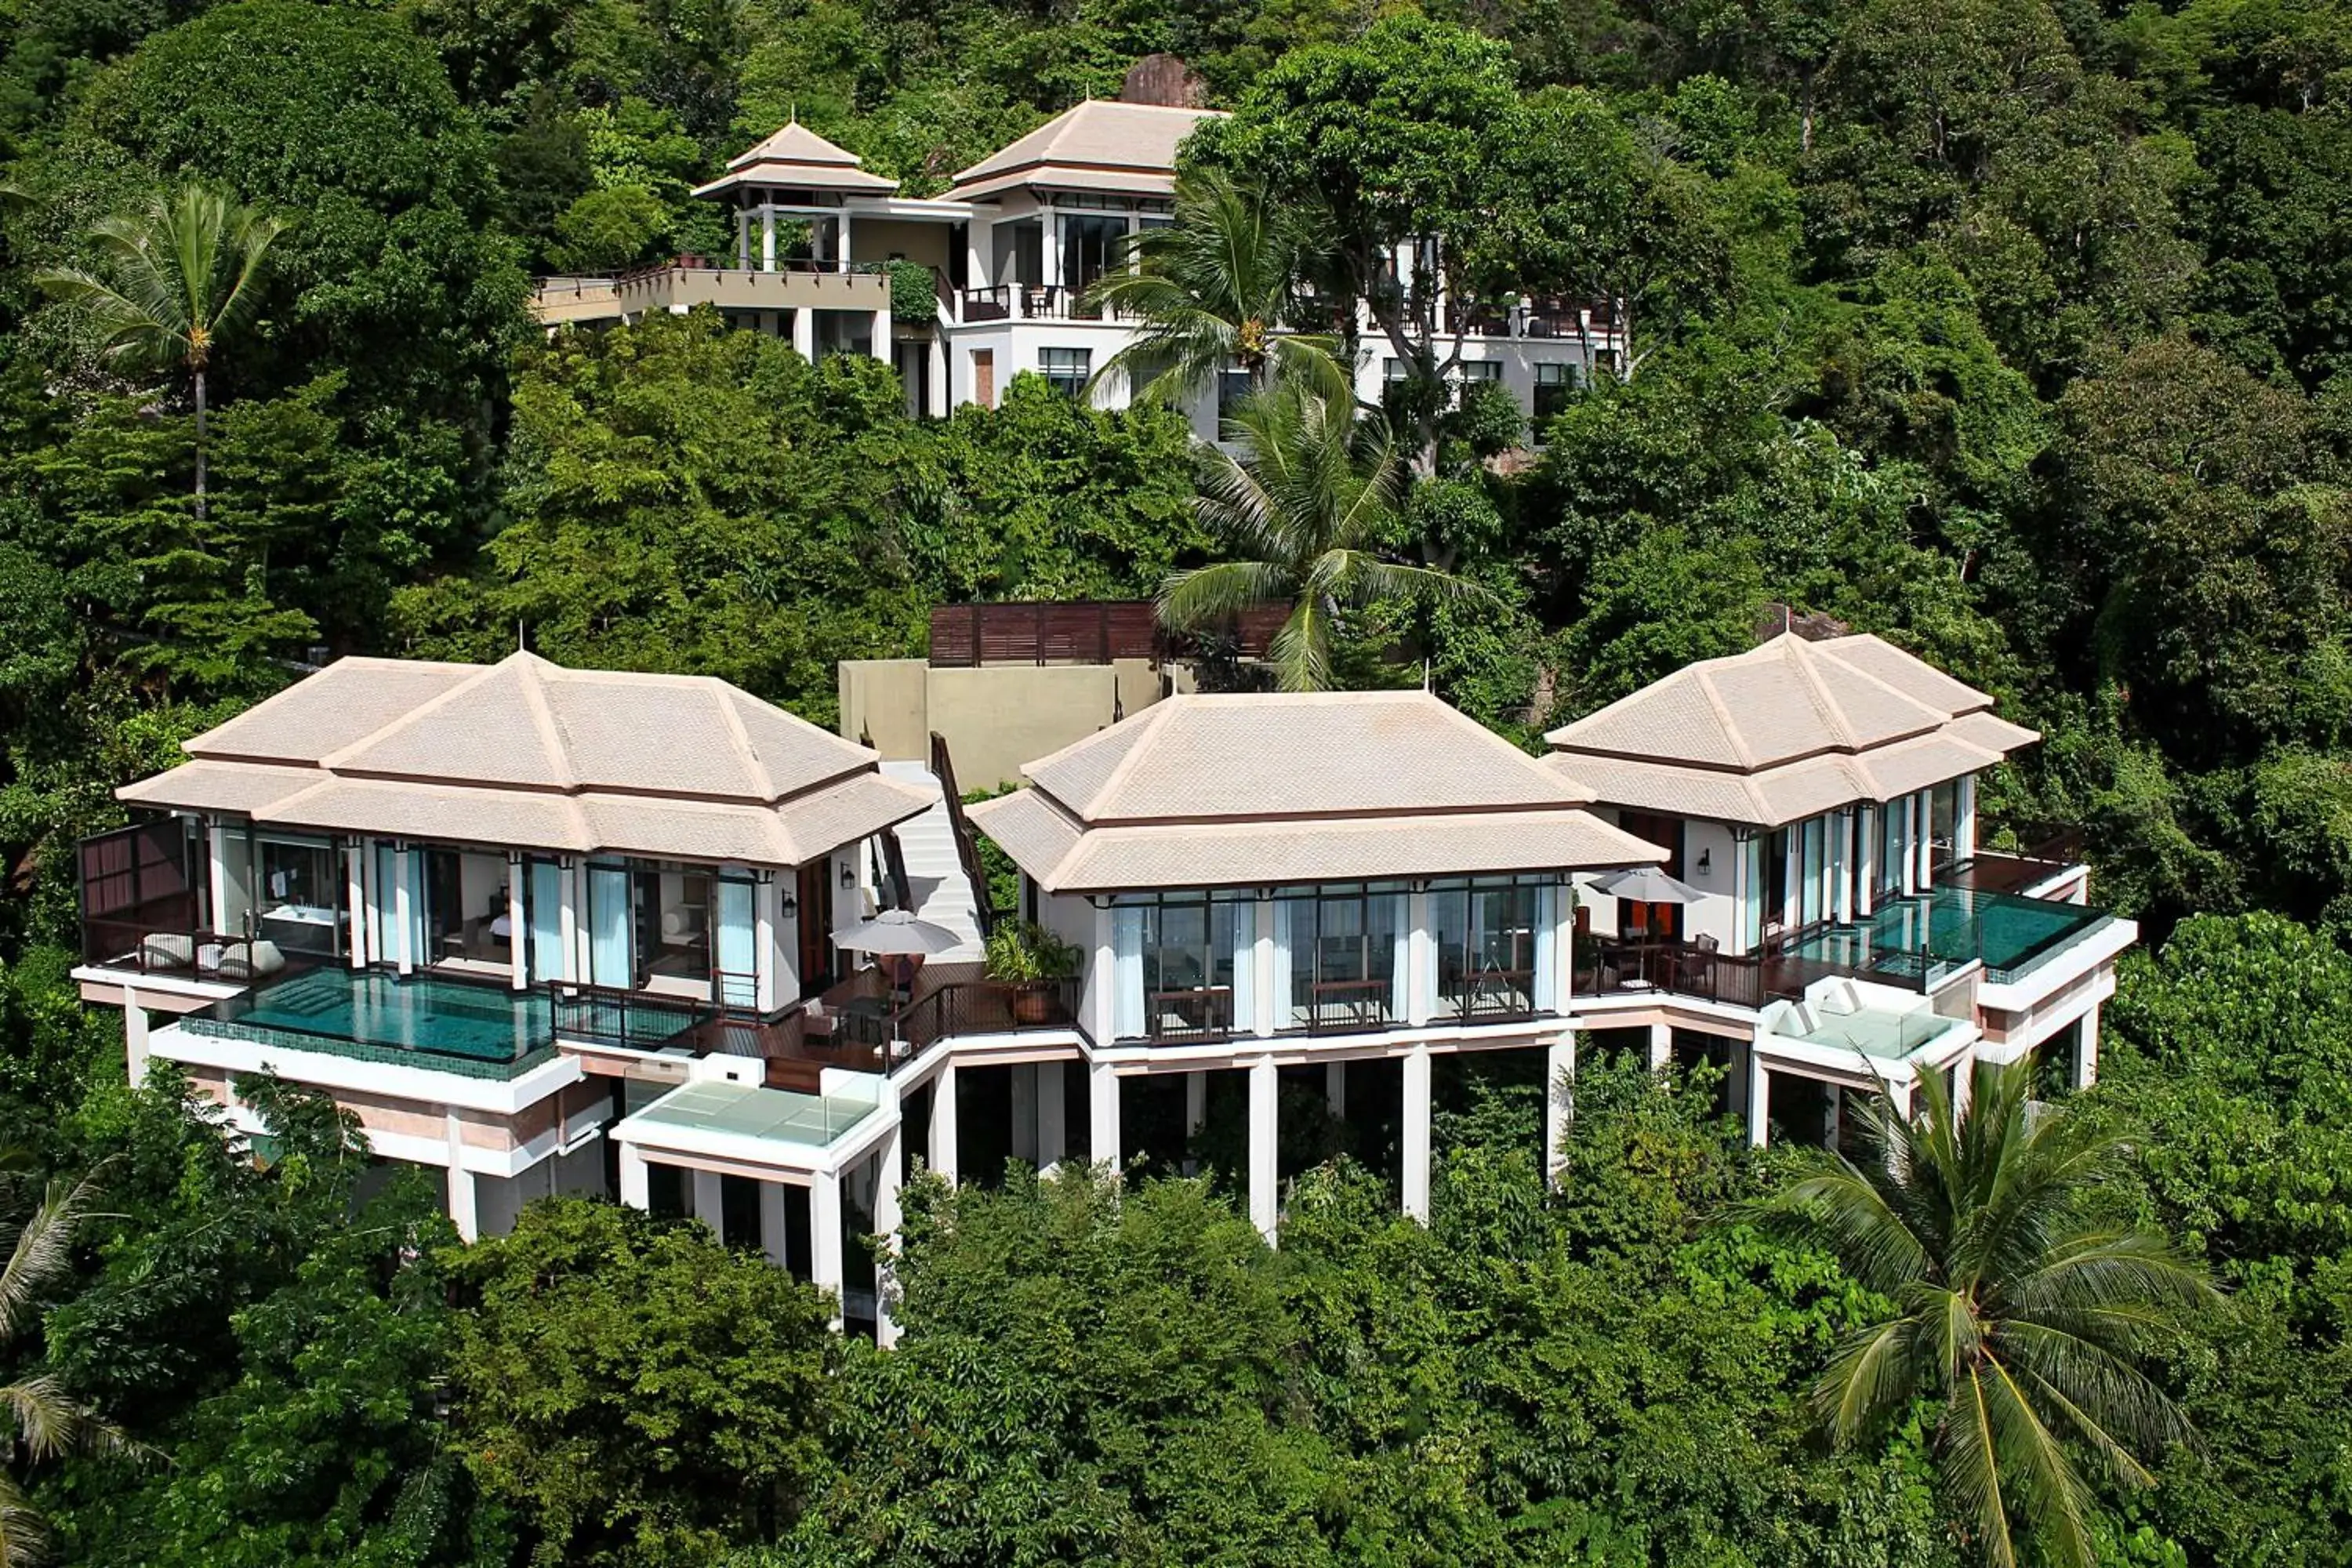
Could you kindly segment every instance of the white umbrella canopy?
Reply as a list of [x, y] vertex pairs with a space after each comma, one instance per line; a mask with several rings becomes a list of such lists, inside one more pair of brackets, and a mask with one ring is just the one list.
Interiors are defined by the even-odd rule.
[[835, 934], [835, 944], [844, 949], [880, 955], [932, 955], [955, 947], [960, 940], [954, 932], [937, 924], [920, 920], [908, 910], [890, 909]]
[[1597, 879], [1592, 885], [1595, 891], [1603, 895], [1654, 904], [1688, 905], [1700, 902], [1706, 895], [1654, 866], [1644, 866], [1619, 871]]

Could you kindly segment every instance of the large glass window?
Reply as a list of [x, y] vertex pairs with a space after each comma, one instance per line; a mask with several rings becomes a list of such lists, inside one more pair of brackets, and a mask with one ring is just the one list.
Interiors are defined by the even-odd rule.
[[1575, 369], [1573, 365], [1559, 363], [1538, 363], [1534, 367], [1535, 374], [1532, 412], [1538, 424], [1558, 415], [1567, 407], [1575, 389]]
[[1541, 879], [1478, 879], [1431, 884], [1426, 897], [1437, 964], [1434, 1013], [1439, 1017], [1517, 1017], [1551, 1008], [1549, 962], [1543, 949], [1550, 935], [1552, 887]]
[[1045, 379], [1058, 390], [1074, 398], [1083, 397], [1090, 373], [1091, 349], [1045, 347], [1040, 350], [1040, 369]]
[[257, 862], [257, 935], [285, 952], [331, 957], [345, 951], [345, 881], [339, 856], [331, 841], [265, 835], [256, 844]]
[[1958, 858], [1960, 784], [1958, 781], [1948, 781], [1934, 786], [1928, 793], [1928, 824], [1931, 873], [1940, 873], [1948, 868]]
[[1276, 900], [1276, 994], [1279, 1026], [1321, 1033], [1382, 1027], [1406, 1016], [1409, 971], [1405, 892], [1400, 885], [1375, 883], [1284, 891]]
[[1113, 906], [1114, 977], [1114, 1036], [1125, 1037], [1175, 1038], [1220, 1037], [1255, 1027], [1255, 905], [1247, 892], [1185, 892], [1121, 898]]
[[1877, 836], [1873, 871], [1874, 899], [1899, 894], [1904, 885], [1908, 848], [1908, 800], [1899, 798], [1876, 807]]
[[1808, 928], [1828, 919], [1828, 819], [1817, 816], [1803, 823], [1800, 827], [1799, 903], [1798, 924]]
[[1128, 226], [1124, 216], [1075, 216], [1061, 219], [1061, 281], [1075, 295], [1083, 291], [1120, 260]]

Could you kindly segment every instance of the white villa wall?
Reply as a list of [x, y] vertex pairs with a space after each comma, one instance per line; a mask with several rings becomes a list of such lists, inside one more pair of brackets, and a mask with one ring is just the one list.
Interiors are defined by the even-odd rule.
[[1734, 896], [1738, 847], [1728, 825], [1690, 818], [1684, 823], [1680, 878], [1707, 896], [1684, 911], [1685, 937], [1713, 936], [1727, 952], [1738, 951], [1738, 906]]

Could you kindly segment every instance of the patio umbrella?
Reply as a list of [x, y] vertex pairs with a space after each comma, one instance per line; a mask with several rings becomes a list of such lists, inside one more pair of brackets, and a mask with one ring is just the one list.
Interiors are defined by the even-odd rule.
[[[1645, 904], [1686, 905], [1698, 903], [1706, 895], [1655, 866], [1643, 866], [1622, 870], [1597, 879], [1592, 885], [1597, 893]], [[1652, 978], [1651, 951], [1654, 934], [1646, 929], [1642, 932], [1641, 961], [1644, 979]]]
[[910, 911], [893, 908], [835, 933], [834, 940], [838, 947], [880, 957], [895, 988], [909, 990], [925, 957], [954, 948], [960, 940], [954, 932], [935, 923], [922, 921]]
[[1706, 894], [1654, 866], [1644, 866], [1620, 871], [1597, 879], [1591, 886], [1600, 894], [1646, 903], [1688, 905], [1701, 901]]
[[835, 944], [847, 950], [878, 955], [931, 955], [956, 947], [960, 938], [947, 928], [921, 920], [908, 910], [892, 909], [835, 933]]

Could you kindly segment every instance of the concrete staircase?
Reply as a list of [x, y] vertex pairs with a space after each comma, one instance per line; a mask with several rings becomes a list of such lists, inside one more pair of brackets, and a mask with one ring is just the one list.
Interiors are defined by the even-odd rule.
[[958, 860], [940, 780], [919, 761], [883, 761], [879, 766], [887, 777], [928, 792], [935, 801], [929, 811], [897, 827], [917, 917], [957, 933], [958, 946], [931, 959], [931, 963], [978, 962], [982, 956], [982, 943], [978, 923], [975, 897]]

